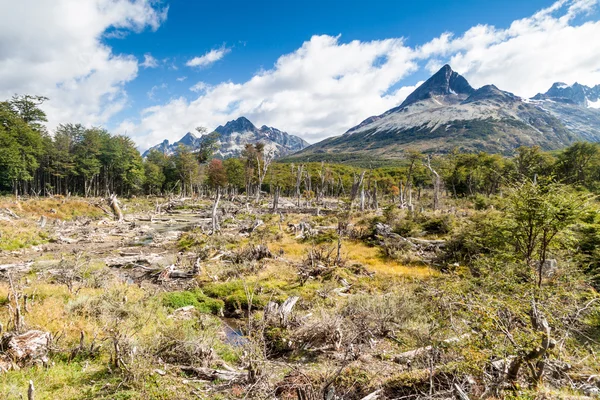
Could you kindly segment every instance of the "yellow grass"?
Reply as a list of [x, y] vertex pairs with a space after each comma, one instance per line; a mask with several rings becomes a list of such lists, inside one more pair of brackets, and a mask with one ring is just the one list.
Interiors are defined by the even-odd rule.
[[[427, 266], [419, 266], [405, 265], [397, 261], [389, 259], [383, 256], [378, 248], [374, 247], [370, 247], [361, 242], [355, 241], [344, 241], [342, 245], [342, 256], [350, 263], [354, 262], [364, 265], [369, 270], [377, 273], [397, 276], [418, 278], [422, 279], [435, 276], [438, 272]], [[308, 251], [311, 246], [309, 243], [302, 243], [296, 240], [292, 235], [286, 234], [283, 238], [275, 243], [270, 243], [269, 247], [271, 251], [276, 253], [282, 248], [284, 252], [284, 257], [293, 261], [297, 262], [301, 261]]]

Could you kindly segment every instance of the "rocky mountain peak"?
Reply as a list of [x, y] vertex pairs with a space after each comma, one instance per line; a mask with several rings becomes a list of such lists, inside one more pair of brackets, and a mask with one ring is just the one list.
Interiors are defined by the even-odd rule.
[[215, 131], [221, 134], [230, 134], [234, 132], [256, 131], [257, 129], [251, 121], [246, 118], [242, 116], [234, 120], [227, 122], [224, 126], [220, 126], [215, 129]]
[[405, 101], [401, 104], [399, 108], [403, 108], [409, 105], [419, 101], [431, 98], [435, 96], [455, 96], [465, 98], [473, 93], [475, 90], [464, 77], [452, 70], [450, 66], [446, 64], [436, 73], [432, 76], [407, 97]]
[[572, 104], [589, 107], [600, 100], [600, 84], [593, 87], [580, 84], [576, 82], [571, 85], [566, 84], [562, 82], [555, 82], [546, 93], [539, 93], [531, 99], [538, 100], [551, 100], [557, 102]]
[[500, 90], [496, 86], [492, 84], [493, 85], [486, 85], [474, 91], [462, 104], [466, 104], [475, 102], [480, 101], [490, 101], [503, 102], [505, 103], [519, 100], [519, 98], [512, 93]]

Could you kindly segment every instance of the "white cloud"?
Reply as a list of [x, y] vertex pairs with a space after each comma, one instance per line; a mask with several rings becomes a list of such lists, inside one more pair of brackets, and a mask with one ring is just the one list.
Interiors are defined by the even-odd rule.
[[232, 50], [223, 46], [222, 48], [218, 49], [213, 49], [201, 56], [195, 57], [187, 62], [185, 66], [194, 67], [205, 67], [210, 65], [221, 59], [228, 53]]
[[167, 104], [148, 108], [143, 111], [140, 124], [135, 130], [135, 138], [141, 147], [149, 147], [165, 138], [178, 139], [185, 132], [199, 125], [213, 127], [243, 115], [256, 123], [279, 127], [313, 141], [334, 134], [342, 132], [369, 115], [377, 114], [396, 105], [415, 87], [389, 91], [394, 84], [418, 68], [413, 61], [413, 50], [405, 46], [402, 39], [389, 39], [380, 41], [340, 43], [339, 37], [323, 36], [313, 37], [294, 52], [280, 57], [272, 69], [260, 72], [247, 82], [239, 84], [226, 82], [211, 86], [201, 82], [190, 88], [200, 94], [193, 102], [182, 98], [173, 99]]
[[190, 87], [190, 89], [191, 91], [196, 92], [206, 92], [210, 87], [211, 86], [206, 83], [201, 81]]
[[102, 124], [126, 105], [128, 100], [122, 84], [136, 78], [139, 63], [135, 57], [128, 55], [116, 55], [101, 39], [106, 35], [124, 35], [128, 32], [138, 32], [148, 28], [156, 30], [165, 19], [167, 9], [155, 9], [153, 0], [21, 0], [17, 2], [0, 1], [0, 99], [8, 98], [15, 93], [45, 95], [51, 99], [43, 105], [48, 115], [50, 128], [61, 122], [81, 122], [85, 124]]
[[550, 87], [554, 81], [600, 84], [600, 22], [588, 18], [599, 0], [561, 0], [529, 17], [515, 21], [506, 30], [478, 24], [457, 37], [449, 31], [417, 47], [409, 47], [399, 38], [361, 42], [342, 43], [339, 37], [314, 36], [294, 52], [281, 56], [272, 68], [258, 73], [249, 80], [241, 83], [224, 82], [210, 87], [202, 82], [190, 88], [198, 93], [198, 97], [190, 101], [182, 97], [144, 110], [133, 132], [140, 147], [148, 147], [166, 138], [174, 140], [199, 125], [213, 127], [243, 115], [259, 125], [267, 124], [301, 136], [311, 142], [342, 133], [369, 116], [379, 114], [399, 104], [416, 87], [408, 86], [398, 87], [399, 82], [421, 68], [433, 73], [447, 61], [458, 72], [465, 75], [475, 87], [490, 83], [523, 96], [531, 96]]
[[187, 78], [187, 76], [180, 76], [182, 77], [177, 77], [176, 80], [180, 82], [182, 82], [186, 80]]
[[145, 55], [144, 53], [144, 61], [139, 65], [145, 68], [154, 68], [158, 67], [159, 64], [157, 59], [153, 57], [150, 53], [146, 53]]
[[[599, 0], [576, 0], [574, 1], [560, 1], [528, 18], [515, 21], [507, 29], [499, 29], [489, 26], [477, 26], [470, 29], [461, 36], [453, 39], [451, 35], [444, 35], [419, 48], [421, 58], [440, 57], [448, 61], [453, 68], [465, 76], [474, 87], [492, 83], [501, 88], [529, 98], [539, 92], [545, 92], [556, 80], [571, 83], [577, 81], [584, 84], [593, 85], [600, 83], [600, 39], [600, 21], [591, 20], [575, 26], [573, 22], [576, 17], [588, 15]], [[436, 68], [436, 64], [432, 63], [431, 67]]]
[[150, 100], [154, 100], [156, 99], [156, 95], [159, 90], [163, 90], [167, 88], [169, 86], [165, 83], [160, 84], [162, 85], [154, 85], [147, 93], [147, 95]]

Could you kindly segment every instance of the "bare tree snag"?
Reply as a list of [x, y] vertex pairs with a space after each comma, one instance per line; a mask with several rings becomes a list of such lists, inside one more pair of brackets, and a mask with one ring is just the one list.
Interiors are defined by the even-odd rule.
[[429, 157], [428, 156], [426, 165], [428, 169], [429, 169], [433, 176], [432, 178], [433, 182], [433, 187], [434, 191], [433, 196], [433, 210], [437, 210], [439, 207], [439, 198], [441, 186], [441, 180], [439, 175], [431, 166], [431, 158]]
[[34, 400], [34, 394], [35, 390], [34, 385], [32, 380], [30, 380], [29, 383], [28, 392], [27, 397], [28, 395], [28, 400]]
[[117, 222], [122, 222], [123, 220], [123, 214], [118, 201], [116, 193], [109, 196], [109, 204], [113, 212], [115, 220], [119, 221]]
[[280, 195], [281, 187], [278, 185], [277, 185], [274, 191], [273, 203], [272, 208], [272, 213], [276, 213], [278, 209], [278, 204]]
[[[359, 192], [359, 190], [363, 185], [364, 176], [366, 172], [367, 171], [363, 171], [360, 175], [354, 174], [353, 177], [353, 183], [351, 188], [350, 199], [350, 209], [352, 206], [352, 204], [356, 198]], [[340, 180], [341, 182], [341, 177]]]
[[303, 172], [304, 165], [299, 165], [297, 169], [295, 191], [297, 199], [297, 207], [300, 207], [300, 202], [301, 194], [300, 189], [302, 180]]
[[212, 209], [212, 233], [214, 234], [220, 231], [220, 227], [219, 227], [217, 211], [218, 209], [218, 205], [221, 197], [221, 193], [220, 188], [217, 188], [216, 198]]

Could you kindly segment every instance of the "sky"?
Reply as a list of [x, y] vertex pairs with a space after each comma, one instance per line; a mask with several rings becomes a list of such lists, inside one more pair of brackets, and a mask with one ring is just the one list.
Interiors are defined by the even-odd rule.
[[268, 125], [299, 136], [311, 143], [342, 133], [371, 115], [377, 115], [400, 104], [406, 96], [446, 62], [475, 87], [492, 84], [526, 98], [547, 90], [554, 82], [600, 84], [600, 0], [410, 0], [252, 0], [163, 0], [0, 0], [0, 101], [17, 94], [43, 95], [50, 99], [42, 105], [48, 116], [48, 127], [51, 132], [62, 122], [104, 127], [112, 133], [130, 135], [142, 151], [166, 139], [173, 142], [199, 125], [211, 130], [243, 115], [259, 126]]

